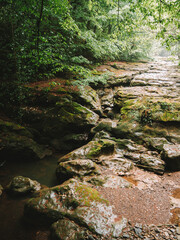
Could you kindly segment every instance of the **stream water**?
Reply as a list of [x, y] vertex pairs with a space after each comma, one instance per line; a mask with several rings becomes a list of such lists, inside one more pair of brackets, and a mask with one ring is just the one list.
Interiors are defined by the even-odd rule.
[[[22, 216], [23, 216], [24, 203], [27, 199], [23, 197], [14, 197], [7, 195], [4, 191], [0, 199], [0, 239], [3, 240], [44, 240], [48, 239], [49, 232], [44, 229], [41, 229], [24, 224]], [[57, 159], [59, 157], [50, 157], [39, 161], [27, 162], [18, 162], [14, 161], [6, 162], [4, 164], [0, 169], [0, 181], [2, 186], [5, 187], [10, 181], [14, 176], [23, 176], [28, 177], [39, 182], [43, 185], [50, 187], [58, 184], [55, 173], [55, 171], [57, 164]]]

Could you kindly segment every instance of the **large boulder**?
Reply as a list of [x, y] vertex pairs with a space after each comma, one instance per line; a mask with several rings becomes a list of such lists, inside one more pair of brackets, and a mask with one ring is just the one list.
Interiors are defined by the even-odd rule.
[[125, 173], [130, 171], [133, 167], [133, 162], [129, 160], [125, 159], [125, 158], [118, 154], [113, 154], [115, 155], [106, 156], [102, 156], [99, 161], [100, 161], [102, 165], [108, 167], [108, 169], [113, 171], [115, 173], [119, 175], [124, 175]]
[[153, 156], [148, 154], [141, 154], [140, 157], [139, 162], [137, 164], [138, 166], [148, 170], [151, 171], [152, 171], [159, 174], [163, 174], [165, 169], [165, 162], [158, 157], [157, 156]]
[[95, 126], [99, 118], [99, 116], [95, 113], [89, 109], [76, 102], [72, 101], [72, 99], [67, 97], [62, 97], [59, 101], [55, 102], [52, 106], [42, 107], [38, 110], [37, 107], [32, 108], [27, 106], [24, 110], [24, 121], [26, 121], [43, 134], [48, 137], [51, 137], [51, 139], [60, 139], [64, 136], [71, 133], [83, 133], [89, 131], [91, 127]]
[[36, 181], [26, 177], [21, 176], [18, 176], [14, 177], [7, 187], [8, 192], [15, 195], [22, 195], [32, 193], [41, 189], [41, 184]]
[[98, 173], [98, 168], [96, 164], [92, 161], [88, 159], [76, 159], [78, 160], [73, 160], [64, 162], [60, 162], [56, 170], [56, 173], [59, 178], [64, 179], [68, 179], [72, 177], [83, 177], [87, 175], [93, 175]]
[[59, 220], [64, 218], [68, 219], [73, 220], [75, 224], [86, 227], [86, 228], [94, 233], [111, 238], [111, 236], [117, 237], [121, 234], [122, 230], [126, 225], [126, 220], [122, 218], [117, 222], [117, 216], [113, 214], [112, 208], [106, 200], [100, 195], [98, 191], [74, 179], [70, 179], [70, 180], [59, 186], [58, 186], [40, 191], [38, 196], [29, 200], [26, 204], [24, 214], [25, 218], [32, 223], [41, 224], [53, 223]]
[[104, 155], [109, 155], [113, 153], [114, 153], [116, 144], [115, 141], [114, 141], [107, 139], [100, 139], [98, 140], [90, 141], [90, 142], [82, 147], [75, 150], [62, 157], [59, 159], [59, 163], [77, 159], [89, 159], [94, 160], [98, 159], [99, 156]]
[[162, 157], [166, 163], [167, 164], [167, 168], [171, 170], [178, 171], [180, 170], [180, 144], [174, 144], [176, 145], [170, 144], [164, 144], [163, 146]]
[[58, 162], [58, 166], [56, 172], [57, 177], [61, 180], [70, 178], [74, 176], [81, 177], [85, 177], [83, 176], [98, 174], [100, 173], [99, 168], [96, 163], [103, 163], [100, 159], [101, 156], [110, 155], [114, 154], [116, 144], [114, 141], [107, 139], [98, 139], [90, 142], [82, 147], [75, 150], [60, 158]]
[[160, 151], [164, 150], [163, 149], [164, 144], [168, 144], [169, 143], [166, 138], [162, 138], [156, 137], [157, 138], [150, 137], [152, 138], [146, 138], [145, 140], [148, 146], [154, 150]]

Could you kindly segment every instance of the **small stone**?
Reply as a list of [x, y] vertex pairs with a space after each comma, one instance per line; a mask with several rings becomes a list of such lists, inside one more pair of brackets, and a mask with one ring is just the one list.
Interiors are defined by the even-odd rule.
[[177, 227], [176, 230], [177, 234], [180, 235], [180, 227]]
[[123, 238], [125, 238], [129, 239], [131, 237], [127, 234], [123, 234]]
[[164, 232], [164, 235], [166, 239], [169, 239], [169, 236], [168, 232]]
[[160, 231], [157, 227], [155, 230], [155, 232], [160, 233]]
[[136, 234], [140, 237], [141, 237], [142, 230], [139, 228], [135, 227], [134, 230]]
[[135, 228], [139, 228], [142, 229], [142, 224], [136, 223], [135, 226]]

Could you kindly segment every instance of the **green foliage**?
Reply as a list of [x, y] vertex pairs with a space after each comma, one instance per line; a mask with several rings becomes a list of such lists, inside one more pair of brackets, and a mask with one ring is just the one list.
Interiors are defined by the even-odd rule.
[[94, 62], [109, 60], [127, 60], [138, 59], [148, 57], [152, 44], [150, 37], [155, 37], [156, 33], [159, 38], [163, 38], [166, 46], [170, 48], [179, 49], [179, 10], [180, 4], [179, 0], [129, 0], [98, 0], [50, 0], [52, 1], [44, 0], [39, 1], [31, 0], [17, 1], [7, 0], [2, 0], [0, 4], [1, 9], [0, 16], [0, 46], [1, 56], [0, 66], [2, 69], [2, 80], [17, 80], [22, 83], [39, 79], [45, 79], [60, 75], [71, 76], [76, 79], [79, 78], [87, 78], [89, 75], [88, 67]]
[[78, 80], [74, 81], [74, 85], [83, 86], [91, 85], [95, 86], [100, 85], [106, 85], [108, 80], [113, 76], [113, 73], [110, 72], [102, 74], [101, 75], [97, 75], [89, 74], [90, 75], [85, 78]]

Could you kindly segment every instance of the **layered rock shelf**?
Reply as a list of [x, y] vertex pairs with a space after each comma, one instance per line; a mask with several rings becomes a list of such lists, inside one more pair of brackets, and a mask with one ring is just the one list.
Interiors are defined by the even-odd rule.
[[29, 98], [29, 104], [23, 106], [23, 127], [9, 121], [0, 120], [0, 126], [1, 130], [0, 153], [3, 157], [12, 158], [14, 154], [24, 161], [31, 159], [37, 160], [58, 151], [69, 151], [59, 158], [54, 174], [56, 174], [59, 184], [50, 188], [41, 187], [38, 183], [26, 178], [18, 177], [12, 181], [8, 187], [9, 191], [18, 193], [25, 189], [25, 193], [32, 197], [25, 203], [24, 220], [29, 224], [51, 226], [51, 239], [60, 240], [75, 240], [96, 239], [100, 240], [127, 239], [180, 239], [179, 225], [180, 221], [179, 213], [180, 207], [180, 108], [180, 73], [177, 63], [164, 58], [157, 58], [157, 61], [140, 63], [110, 62], [97, 67], [94, 71], [100, 75], [106, 72], [112, 73], [106, 83], [96, 85], [76, 87], [59, 79], [53, 80], [57, 83], [45, 95], [44, 88], [45, 83], [35, 83], [27, 86], [32, 92]]

